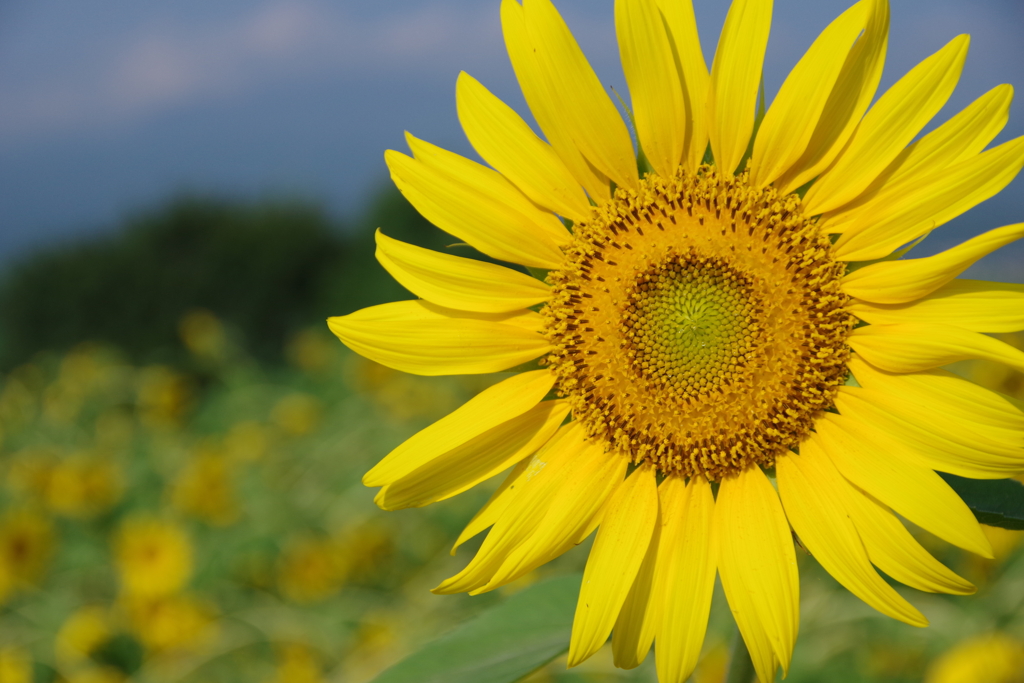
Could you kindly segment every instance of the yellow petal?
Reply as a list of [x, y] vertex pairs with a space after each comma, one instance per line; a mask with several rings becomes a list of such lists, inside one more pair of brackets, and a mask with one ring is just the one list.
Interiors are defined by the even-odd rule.
[[873, 324], [920, 323], [945, 323], [976, 332], [993, 333], [1015, 332], [1024, 329], [1024, 285], [970, 280], [954, 280], [922, 299], [908, 304], [875, 304], [854, 300], [846, 309], [862, 320]]
[[452, 497], [498, 474], [531, 454], [547, 442], [559, 427], [569, 412], [569, 406], [565, 401], [544, 401], [525, 413], [501, 424], [431, 459], [415, 470], [391, 482], [378, 493], [375, 501], [384, 511], [423, 506]]
[[459, 177], [392, 150], [384, 153], [392, 179], [405, 198], [430, 222], [488, 255], [498, 259], [540, 268], [556, 268], [561, 262], [560, 244], [530, 218], [542, 212], [512, 185], [498, 174], [478, 164], [478, 170], [482, 175], [493, 173], [494, 193], [481, 194]]
[[482, 261], [435, 252], [387, 237], [378, 230], [375, 235], [377, 247], [376, 256], [381, 265], [401, 284], [412, 293], [442, 307], [485, 313], [502, 313], [526, 308], [549, 299], [550, 288], [532, 276], [511, 269]]
[[[888, 435], [899, 440], [906, 448], [900, 451], [901, 455], [922, 467], [977, 479], [990, 479], [1014, 476], [1024, 471], [1024, 457], [1019, 448], [1014, 452], [1007, 453], [1005, 448], [992, 447], [988, 431], [969, 431], [959, 433], [940, 423], [940, 418], [924, 419], [900, 405], [901, 395], [890, 390], [882, 391], [843, 387], [834, 401], [841, 414], [859, 422], [868, 433], [881, 432], [880, 439]], [[933, 406], [937, 416], [949, 411], [950, 406], [934, 402]], [[956, 420], [950, 419], [951, 424], [962, 423], [962, 419]], [[994, 430], [998, 427], [985, 426], [984, 430]], [[914, 393], [901, 400], [910, 401]], [[1013, 433], [1021, 433], [1018, 427]]]
[[662, 513], [662, 523], [653, 591], [654, 598], [660, 605], [660, 618], [656, 620], [656, 662], [659, 682], [664, 683], [684, 683], [692, 673], [699, 658], [707, 628], [715, 580], [717, 549], [713, 544], [712, 525], [715, 504], [710, 485], [702, 477], [693, 477], [685, 487], [681, 477], [667, 477], [659, 488]]
[[1005, 83], [991, 90], [939, 127], [905, 149], [858, 199], [824, 215], [819, 223], [824, 232], [841, 233], [865, 213], [872, 214], [881, 206], [888, 204], [905, 192], [917, 177], [968, 159], [980, 153], [1004, 127], [1009, 117], [1009, 109], [1013, 94], [1013, 87]]
[[789, 520], [801, 541], [822, 566], [842, 585], [881, 613], [914, 626], [927, 626], [928, 620], [879, 576], [873, 567], [849, 512], [851, 488], [822, 450], [816, 436], [812, 435], [800, 445], [800, 454], [790, 453], [776, 460], [779, 493]]
[[854, 43], [865, 28], [873, 0], [862, 0], [842, 14], [823, 31], [787, 77], [766, 114], [758, 131], [751, 160], [751, 182], [758, 187], [766, 186], [791, 168], [803, 155]]
[[643, 662], [652, 646], [655, 635], [655, 623], [659, 620], [663, 596], [653, 592], [653, 583], [657, 559], [659, 551], [662, 522], [659, 514], [646, 554], [613, 628], [612, 645], [614, 666], [623, 669], [633, 669]]
[[475, 374], [499, 372], [541, 356], [551, 348], [546, 339], [536, 331], [543, 325], [539, 317], [492, 314], [468, 314], [452, 309], [445, 309], [420, 301], [405, 301], [370, 307], [348, 315], [328, 319], [329, 328], [350, 349], [378, 363], [402, 371], [420, 375]]
[[764, 57], [769, 35], [772, 15], [772, 2], [768, 0], [734, 0], [728, 12], [712, 66], [706, 111], [711, 145], [717, 167], [726, 174], [736, 171], [748, 147], [755, 121], [755, 107], [761, 79]]
[[960, 360], [976, 358], [1001, 362], [1024, 372], [1024, 352], [1006, 343], [984, 335], [948, 325], [919, 323], [903, 323], [886, 325], [868, 325], [855, 329], [847, 342], [862, 358], [880, 369], [900, 373], [915, 372], [943, 366]]
[[868, 7], [869, 15], [864, 32], [850, 52], [831, 92], [804, 153], [788, 172], [776, 180], [775, 185], [783, 195], [793, 192], [815, 178], [830, 166], [846, 145], [861, 121], [862, 117], [873, 99], [881, 78], [887, 47], [889, 23], [889, 8], [887, 0], [873, 0]]
[[654, 469], [648, 466], [641, 466], [619, 485], [609, 502], [585, 569], [574, 621], [568, 656], [568, 667], [575, 666], [594, 654], [607, 640], [646, 553], [658, 516], [658, 495]]
[[573, 142], [591, 164], [621, 187], [637, 189], [638, 181], [635, 154], [628, 130], [619, 113], [568, 28], [550, 0], [524, 0], [523, 9], [529, 38], [536, 52], [541, 73], [548, 84], [548, 93], [568, 125]]
[[526, 413], [539, 404], [554, 384], [554, 376], [548, 370], [537, 370], [512, 376], [486, 389], [449, 414], [412, 436], [392, 451], [363, 477], [364, 485], [372, 487], [387, 485], [412, 473], [430, 461], [477, 438], [492, 429]]
[[873, 563], [895, 580], [922, 591], [962, 595], [971, 594], [976, 591], [974, 586], [944, 566], [928, 553], [888, 508], [856, 487], [852, 487], [848, 498], [850, 503], [848, 511]]
[[[515, 487], [519, 479], [527, 470], [532, 458], [528, 457], [521, 461], [512, 469], [498, 488], [465, 527], [453, 546], [450, 554], [454, 556], [459, 546], [493, 525], [511, 502], [515, 492]], [[558, 439], [558, 432], [552, 439]]]
[[905, 185], [899, 195], [881, 204], [875, 211], [859, 213], [857, 219], [846, 227], [835, 248], [837, 258], [848, 261], [871, 260], [884, 257], [904, 245], [936, 228], [996, 194], [1012, 181], [1024, 165], [1024, 137], [1020, 137], [969, 159], [931, 173], [918, 175]]
[[473, 594], [489, 591], [516, 580], [565, 552], [581, 542], [595, 517], [599, 514], [618, 483], [623, 480], [628, 462], [626, 458], [606, 453], [603, 444], [591, 444], [574, 459], [571, 473], [559, 488], [549, 493], [546, 512], [543, 518], [508, 556], [484, 586], [474, 589]]
[[552, 213], [539, 207], [499, 173], [464, 157], [417, 138], [406, 132], [406, 140], [416, 160], [462, 184], [476, 195], [491, 198], [498, 204], [526, 217], [530, 224], [527, 234], [536, 239], [544, 239], [560, 246], [567, 244], [571, 241], [571, 235], [560, 220]]
[[590, 214], [590, 205], [581, 186], [552, 147], [536, 136], [527, 123], [514, 111], [468, 74], [461, 72], [457, 82], [457, 102], [459, 119], [468, 139], [480, 156], [515, 185], [534, 202], [575, 222], [583, 220]]
[[1006, 397], [982, 387], [948, 371], [939, 369], [909, 374], [896, 374], [883, 371], [873, 367], [858, 356], [853, 354], [848, 362], [848, 366], [860, 386], [866, 389], [876, 389], [907, 397], [909, 403], [920, 404], [941, 415], [956, 415], [996, 429], [1017, 431], [1024, 430], [1024, 413]]
[[708, 143], [708, 135], [706, 113], [706, 101], [710, 78], [702, 50], [691, 0], [656, 0], [668, 27], [682, 84], [685, 107], [686, 134], [682, 161], [682, 165], [691, 172], [696, 171], [702, 162]]
[[825, 213], [854, 199], [872, 183], [881, 171], [893, 161], [942, 107], [953, 91], [961, 73], [969, 44], [969, 37], [962, 34], [915, 67], [889, 89], [867, 113], [841, 155], [829, 169], [825, 171], [808, 191], [804, 198], [805, 214], [810, 215]]
[[929, 294], [953, 279], [982, 257], [1024, 236], [1024, 222], [988, 231], [944, 252], [924, 258], [881, 262], [865, 266], [846, 275], [842, 282], [843, 291], [850, 296], [876, 303], [887, 304], [897, 304], [913, 301]]
[[535, 48], [528, 34], [523, 9], [516, 0], [502, 0], [501, 15], [504, 38], [510, 59], [526, 101], [534, 117], [553, 148], [576, 179], [586, 190], [592, 199], [598, 203], [610, 197], [609, 178], [588, 163], [572, 139], [572, 123], [561, 108], [561, 104], [546, 81]]
[[449, 594], [476, 590], [487, 584], [491, 577], [516, 547], [534, 532], [548, 510], [553, 494], [561, 489], [573, 477], [575, 461], [585, 448], [584, 434], [577, 421], [570, 424], [529, 460], [525, 470], [505, 493], [509, 498], [508, 503], [500, 513], [471, 562], [460, 572], [433, 589], [434, 593]]
[[799, 584], [794, 547], [788, 524], [776, 491], [758, 467], [752, 465], [737, 476], [721, 482], [715, 507], [713, 533], [718, 549], [718, 570], [729, 605], [751, 657], [761, 683], [774, 682], [777, 665], [781, 663], [785, 674], [788, 668], [799, 625]]
[[666, 178], [672, 177], [680, 164], [686, 139], [687, 109], [679, 73], [665, 22], [655, 0], [617, 0], [615, 4], [615, 20], [622, 65], [631, 96], [633, 113], [640, 146], [656, 172]]
[[869, 432], [863, 424], [849, 417], [827, 414], [815, 424], [823, 450], [847, 479], [919, 526], [957, 546], [986, 557], [991, 557], [991, 547], [971, 511], [949, 486], [933, 471], [913, 464], [913, 454], [906, 454], [907, 447], [896, 439], [883, 436], [879, 431]]

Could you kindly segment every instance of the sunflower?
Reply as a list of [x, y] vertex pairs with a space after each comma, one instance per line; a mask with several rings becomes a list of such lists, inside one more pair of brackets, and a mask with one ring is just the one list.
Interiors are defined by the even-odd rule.
[[615, 25], [631, 103], [625, 122], [550, 0], [502, 0], [501, 19], [509, 56], [542, 140], [521, 117], [465, 72], [457, 82], [458, 115], [471, 144], [490, 168], [408, 135], [412, 155], [385, 153], [392, 177], [404, 195], [428, 220], [484, 255], [519, 267], [430, 251], [377, 234], [377, 260], [419, 299], [370, 307], [328, 322], [347, 347], [385, 366], [420, 375], [514, 372], [396, 448], [364, 477], [383, 509], [418, 507], [449, 498], [509, 469], [510, 473], [455, 544], [490, 529], [470, 564], [434, 591], [483, 593], [515, 580], [596, 533], [583, 578], [569, 652], [570, 667], [593, 655], [612, 633], [615, 663], [628, 669], [643, 660], [655, 641], [659, 680], [683, 682], [695, 667], [706, 629], [716, 572], [761, 682], [788, 668], [798, 629], [799, 585], [793, 536], [843, 585], [881, 613], [919, 627], [928, 621], [875, 570], [922, 591], [968, 594], [975, 588], [930, 556], [904, 526], [900, 516], [961, 548], [989, 557], [991, 549], [973, 514], [936, 471], [980, 479], [1008, 477], [1024, 471], [1024, 416], [1018, 404], [940, 369], [963, 358], [992, 359], [1024, 371], [1024, 353], [985, 334], [1024, 328], [1024, 287], [955, 278], [978, 258], [1024, 235], [1024, 223], [998, 228], [932, 257], [904, 258], [906, 247], [1006, 187], [1024, 164], [1024, 137], [986, 150], [1008, 119], [1012, 87], [997, 86], [931, 132], [915, 139], [948, 100], [960, 76], [970, 39], [960, 35], [908, 72], [874, 102], [887, 47], [889, 12], [886, 0], [861, 0], [829, 25], [794, 67], [766, 112], [758, 93], [772, 10], [769, 0], [733, 0], [709, 71], [703, 58], [690, 0], [616, 0]]

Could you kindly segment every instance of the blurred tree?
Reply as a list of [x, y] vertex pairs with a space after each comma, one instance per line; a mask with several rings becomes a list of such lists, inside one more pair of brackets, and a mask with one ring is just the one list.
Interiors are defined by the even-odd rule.
[[41, 350], [64, 351], [85, 340], [113, 343], [138, 360], [172, 359], [178, 350], [178, 324], [184, 314], [196, 308], [208, 309], [242, 336], [247, 350], [265, 360], [279, 359], [285, 338], [297, 329], [320, 324], [328, 316], [348, 313], [364, 306], [409, 297], [373, 259], [373, 229], [381, 225], [390, 236], [434, 248], [456, 241], [429, 224], [394, 190], [389, 188], [374, 199], [365, 219], [347, 231], [329, 219], [321, 208], [308, 203], [271, 201], [248, 203], [193, 197], [179, 198], [162, 207], [130, 219], [115, 234], [40, 252], [9, 268], [0, 287], [0, 368], [10, 368]]

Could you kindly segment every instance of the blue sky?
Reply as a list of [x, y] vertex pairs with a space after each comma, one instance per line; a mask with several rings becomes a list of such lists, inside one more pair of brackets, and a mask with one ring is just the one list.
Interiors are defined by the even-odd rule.
[[[386, 148], [404, 149], [403, 130], [457, 151], [470, 153], [455, 116], [454, 82], [464, 68], [521, 111], [525, 110], [499, 36], [498, 0], [177, 0], [173, 3], [140, 3], [135, 0], [6, 0], [0, 8], [0, 264], [26, 251], [109, 228], [121, 217], [187, 190], [240, 197], [299, 196], [323, 202], [334, 214], [352, 218], [387, 177], [382, 155]], [[1014, 0], [892, 0], [891, 41], [883, 88], [959, 33], [972, 33], [971, 51], [958, 91], [936, 121], [942, 121], [999, 82], [1024, 87], [1024, 3]], [[777, 0], [765, 75], [769, 97], [821, 29], [849, 4], [830, 0]], [[555, 0], [603, 80], [625, 94], [612, 21], [613, 0]], [[928, 251], [944, 248], [985, 229], [1024, 220], [1024, 181], [1018, 179], [1001, 195], [939, 231], [929, 241]], [[704, 48], [709, 64], [728, 4], [718, 0], [694, 0]], [[1014, 248], [988, 259], [987, 274], [1024, 282], [1024, 249]], [[998, 142], [1024, 134], [1024, 115], [1018, 105]]]

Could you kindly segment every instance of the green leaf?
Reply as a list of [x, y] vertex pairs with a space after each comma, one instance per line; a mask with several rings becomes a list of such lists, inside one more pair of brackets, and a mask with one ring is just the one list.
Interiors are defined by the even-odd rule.
[[581, 581], [579, 573], [544, 581], [521, 591], [502, 603], [425, 646], [376, 678], [373, 683], [513, 683], [554, 659], [568, 649], [573, 618]]
[[1024, 530], [1024, 485], [1013, 479], [981, 480], [969, 479], [946, 473], [938, 473], [948, 483], [965, 502], [980, 522], [987, 525], [1016, 530]]

